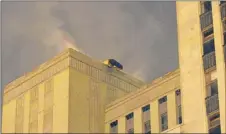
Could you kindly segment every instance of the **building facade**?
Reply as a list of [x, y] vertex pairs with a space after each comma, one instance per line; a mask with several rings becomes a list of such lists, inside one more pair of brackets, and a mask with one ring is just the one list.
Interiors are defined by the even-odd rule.
[[222, 1], [190, 1], [185, 2], [176, 2], [177, 14], [178, 39], [180, 74], [182, 93], [182, 102], [183, 106], [182, 111], [184, 124], [183, 128], [185, 132], [202, 132], [204, 133], [221, 130], [221, 132], [225, 133], [226, 124], [225, 123], [226, 116], [225, 98], [226, 92], [225, 65], [226, 57], [225, 53], [226, 35], [226, 3]]
[[69, 49], [60, 55], [45, 63], [33, 71], [17, 79], [6, 86], [4, 90], [3, 102], [2, 127], [2, 133], [46, 133], [84, 132], [91, 133], [104, 131], [104, 115], [105, 105], [109, 103], [117, 98], [122, 97], [130, 92], [134, 91], [144, 85], [143, 82], [128, 75], [114, 68], [110, 68], [100, 62], [94, 60], [72, 49]]
[[226, 133], [226, 102], [226, 71], [225, 67], [226, 55], [226, 3], [217, 1], [176, 1], [177, 21], [178, 39], [179, 69], [169, 73], [153, 81], [149, 84], [144, 85], [144, 83], [114, 68], [110, 68], [105, 65], [71, 49], [69, 49], [32, 72], [14, 81], [5, 87], [4, 91], [3, 114], [3, 123], [2, 127], [3, 133], [12, 132], [36, 132], [43, 133], [51, 132], [55, 133], [64, 132], [115, 133], [217, 133]]
[[161, 133], [161, 132], [165, 133], [169, 132], [180, 133], [181, 131], [180, 126], [181, 128], [182, 122], [181, 105], [183, 105], [181, 102], [180, 79], [179, 69], [155, 80], [150, 84], [145, 87], [138, 90], [114, 101], [106, 106], [105, 115], [105, 132], [108, 133]]
[[221, 133], [225, 133], [226, 107], [225, 99], [226, 91], [225, 63], [226, 59], [226, 1], [177, 1], [176, 4], [177, 17], [178, 37], [179, 69], [156, 80], [142, 90], [138, 90], [123, 97], [107, 105], [105, 112], [105, 133], [111, 133]]

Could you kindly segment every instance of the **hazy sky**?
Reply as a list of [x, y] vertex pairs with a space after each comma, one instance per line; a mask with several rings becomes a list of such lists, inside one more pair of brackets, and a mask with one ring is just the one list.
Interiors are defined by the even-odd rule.
[[71, 35], [76, 43], [77, 47], [89, 55], [98, 60], [102, 60], [110, 58], [114, 58], [124, 65], [124, 70], [133, 75], [140, 77], [146, 81], [150, 81], [178, 67], [176, 23], [176, 15], [175, 2], [62, 2], [58, 3], [50, 2], [2, 2], [2, 63], [3, 79], [2, 84], [4, 85], [27, 72], [31, 71], [35, 67], [49, 59], [58, 53], [63, 49], [61, 44], [63, 39], [62, 33], [66, 33]]

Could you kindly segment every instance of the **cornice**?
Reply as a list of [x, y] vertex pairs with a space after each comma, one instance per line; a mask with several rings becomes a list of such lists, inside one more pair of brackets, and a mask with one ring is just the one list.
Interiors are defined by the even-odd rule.
[[97, 61], [92, 60], [91, 58], [78, 52], [74, 52], [76, 51], [72, 49], [67, 49], [67, 50], [63, 52], [57, 56], [43, 64], [42, 64], [37, 68], [33, 71], [15, 80], [7, 85], [4, 90], [4, 101], [3, 99], [4, 104], [8, 102], [19, 95], [36, 86], [50, 78], [69, 67], [71, 67], [76, 70], [89, 76], [113, 86], [125, 91], [126, 92], [130, 92], [135, 90], [141, 86], [141, 85], [135, 82], [136, 81], [131, 81], [131, 79], [123, 75], [125, 78], [121, 78], [113, 75], [112, 73], [108, 73], [108, 67], [105, 66], [101, 63]]

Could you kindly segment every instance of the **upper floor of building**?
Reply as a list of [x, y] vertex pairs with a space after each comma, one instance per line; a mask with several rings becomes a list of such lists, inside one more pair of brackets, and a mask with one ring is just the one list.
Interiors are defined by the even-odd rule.
[[151, 133], [168, 132], [168, 131], [177, 133], [181, 131], [179, 126], [182, 124], [181, 103], [180, 80], [180, 74], [178, 69], [163, 76], [155, 80], [150, 84], [147, 85], [142, 88], [127, 95], [114, 101], [106, 106], [105, 115], [105, 132], [130, 133]]
[[144, 82], [138, 79], [133, 77], [122, 71], [114, 68], [111, 68], [107, 66], [101, 62], [93, 59], [85, 55], [70, 48], [69, 48], [52, 59], [42, 64], [37, 68], [30, 72], [22, 76], [5, 86], [4, 91], [4, 102], [6, 102], [10, 99], [7, 98], [12, 98], [12, 96], [16, 97], [19, 94], [33, 88], [34, 87], [46, 81], [62, 71], [70, 68], [75, 70], [91, 78], [93, 78], [99, 81], [123, 90], [125, 90], [125, 92], [130, 92], [135, 90], [141, 87], [145, 84]]

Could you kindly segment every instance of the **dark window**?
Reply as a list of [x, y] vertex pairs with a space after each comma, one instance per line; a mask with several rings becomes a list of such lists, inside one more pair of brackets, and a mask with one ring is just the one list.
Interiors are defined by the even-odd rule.
[[132, 118], [133, 118], [133, 113], [131, 113], [127, 115], [126, 118], [128, 120]]
[[143, 130], [145, 134], [147, 134], [151, 132], [150, 116], [150, 105], [145, 105], [147, 106], [142, 107], [143, 117]]
[[209, 41], [204, 43], [203, 47], [204, 45], [204, 47], [203, 51], [204, 55], [212, 52], [215, 51], [214, 40], [215, 39], [213, 39]]
[[222, 24], [223, 28], [223, 31], [226, 32], [226, 20], [225, 20], [221, 23], [224, 23]]
[[212, 134], [221, 134], [221, 130], [220, 125], [216, 127], [209, 130], [209, 133]]
[[176, 95], [179, 96], [181, 94], [180, 89], [176, 91]]
[[224, 45], [226, 45], [226, 32], [224, 32]]
[[181, 124], [182, 122], [182, 116], [181, 105], [179, 105], [178, 108], [178, 124]]
[[210, 86], [211, 88], [211, 96], [216, 95], [214, 94], [218, 94], [218, 89], [217, 80], [215, 81], [213, 83], [212, 82]]
[[132, 128], [128, 130], [128, 134], [133, 134], [134, 133], [134, 129]]
[[131, 113], [127, 115], [126, 118], [126, 132], [129, 133], [134, 133], [134, 123], [133, 118], [134, 114], [132, 113]]
[[220, 1], [220, 5], [226, 3], [226, 1]]
[[164, 131], [168, 129], [168, 122], [167, 111], [165, 114], [164, 112], [161, 116], [161, 127], [162, 131]]
[[203, 2], [202, 0], [201, 5], [202, 13], [205, 13], [212, 10], [212, 8], [211, 1], [205, 1]]
[[118, 131], [118, 126], [117, 128], [118, 124], [118, 121], [117, 120], [115, 121], [110, 124], [110, 133], [117, 133]]
[[151, 132], [151, 128], [150, 121], [151, 120], [147, 121], [144, 123], [144, 133], [147, 134]]
[[177, 123], [180, 124], [182, 123], [182, 119], [181, 106], [181, 93], [179, 88], [178, 90], [176, 90], [175, 94], [176, 92], [176, 97], [177, 111]]
[[159, 99], [159, 104], [161, 104], [167, 101], [167, 97], [165, 95], [163, 98]]
[[213, 27], [207, 30], [203, 33], [203, 37], [205, 38], [213, 34], [214, 30], [213, 31]]
[[210, 121], [212, 121], [218, 118], [220, 118], [220, 114], [216, 114], [216, 115], [210, 118]]
[[149, 110], [150, 110], [150, 105], [145, 105], [147, 106], [142, 107], [142, 111], [145, 112]]

